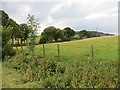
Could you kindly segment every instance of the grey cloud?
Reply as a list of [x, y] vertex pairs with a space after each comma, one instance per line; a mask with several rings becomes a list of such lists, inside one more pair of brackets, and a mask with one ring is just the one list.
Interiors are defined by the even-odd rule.
[[[113, 33], [117, 33], [118, 29], [117, 30], [118, 25], [117, 24], [118, 2], [120, 0], [78, 0], [78, 2], [77, 2], [74, 0], [69, 0], [71, 1], [63, 2], [10, 2], [6, 2], [2, 3], [3, 10], [5, 10], [8, 14], [11, 17], [20, 23], [28, 21], [26, 19], [28, 12], [25, 12], [25, 7], [31, 8], [29, 13], [33, 14], [40, 19], [41, 27], [42, 30], [46, 27], [50, 25], [55, 25], [56, 27], [63, 28], [67, 26], [69, 26], [73, 28], [75, 30], [79, 30], [85, 28], [89, 30], [93, 30], [97, 27], [101, 28], [100, 29], [100, 31]], [[88, 19], [85, 18], [91, 16], [93, 19], [88, 18]], [[50, 19], [52, 20], [49, 20]]]

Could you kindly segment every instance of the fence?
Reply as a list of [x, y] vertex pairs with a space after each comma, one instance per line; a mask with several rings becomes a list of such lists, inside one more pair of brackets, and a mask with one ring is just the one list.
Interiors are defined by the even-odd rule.
[[[57, 53], [58, 61], [60, 61], [61, 54], [60, 45], [58, 44], [56, 44], [57, 46], [56, 45], [57, 49]], [[94, 62], [93, 61], [93, 54], [94, 48], [92, 44], [90, 47], [90, 63]], [[42, 46], [43, 50], [43, 57], [47, 56], [46, 55], [46, 51], [44, 43]], [[23, 46], [21, 46], [21, 50], [23, 51]], [[16, 46], [17, 51], [18, 49], [18, 47]]]
[[[92, 44], [90, 47], [90, 63], [94, 62], [93, 61], [93, 51], [94, 49]], [[61, 45], [57, 44], [57, 53], [58, 61], [60, 61], [61, 54], [59, 53], [61, 53], [60, 46]], [[44, 58], [46, 54], [45, 49], [45, 45], [43, 43], [43, 56]]]

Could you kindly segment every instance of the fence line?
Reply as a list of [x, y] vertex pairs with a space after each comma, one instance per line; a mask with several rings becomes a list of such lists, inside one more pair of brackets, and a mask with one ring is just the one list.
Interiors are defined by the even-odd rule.
[[[92, 44], [90, 47], [90, 61], [91, 65], [93, 62], [94, 52], [94, 48]], [[60, 61], [60, 52], [61, 54], [60, 50], [60, 46], [61, 45], [57, 44], [57, 53], [58, 61]], [[43, 45], [43, 57], [47, 56], [46, 55], [45, 46], [43, 43], [42, 47]], [[21, 50], [23, 50], [23, 46], [21, 46]], [[17, 44], [16, 46], [17, 51], [18, 49]]]

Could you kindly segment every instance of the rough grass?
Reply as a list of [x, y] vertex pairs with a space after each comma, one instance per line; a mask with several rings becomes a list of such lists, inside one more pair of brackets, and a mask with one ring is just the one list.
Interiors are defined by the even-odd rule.
[[82, 62], [79, 61], [79, 62], [74, 61], [74, 63], [69, 63], [68, 65], [64, 65], [66, 64], [62, 62], [56, 62], [53, 60], [42, 58], [41, 58], [34, 56], [24, 56], [21, 54], [17, 54], [16, 56], [11, 58], [12, 59], [5, 59], [8, 61], [4, 61], [3, 64], [3, 87], [6, 88], [114, 88], [118, 87], [118, 73], [117, 68], [118, 70], [117, 62], [112, 61], [108, 61], [105, 63], [97, 62], [93, 62], [93, 64], [84, 61]]
[[3, 72], [2, 77], [3, 75], [2, 79], [3, 77], [2, 83], [3, 81], [2, 85], [3, 87], [1, 88], [23, 88], [27, 87], [32, 88], [32, 87], [34, 84], [34, 82], [32, 82], [24, 83], [26, 77], [24, 77], [24, 76], [13, 69], [11, 68], [12, 69], [5, 67], [3, 64], [3, 69], [4, 67]]
[[[85, 70], [84, 74], [81, 74], [81, 69], [80, 69], [79, 73], [77, 70], [79, 66], [81, 68], [87, 70], [90, 74], [91, 81], [88, 83], [91, 84], [87, 87], [93, 87], [91, 86], [90, 86], [94, 80], [93, 78], [97, 76], [94, 75], [98, 75], [98, 77], [105, 77], [102, 79], [98, 79], [103, 81], [95, 81], [97, 87], [116, 87], [116, 84], [112, 82], [111, 81], [112, 77], [115, 77], [115, 82], [117, 82], [116, 78], [117, 72], [117, 65], [112, 63], [117, 63], [118, 57], [118, 37], [116, 36], [111, 36], [107, 37], [91, 38], [89, 39], [79, 40], [67, 42], [57, 43], [45, 44], [46, 55], [45, 58], [49, 58], [55, 61], [57, 61], [58, 60], [57, 55], [57, 48], [56, 44], [59, 44], [60, 46], [60, 60], [65, 67], [67, 68], [65, 76], [61, 75], [60, 77], [56, 76], [54, 76], [55, 81], [54, 79], [53, 81], [53, 77], [48, 77], [42, 81], [40, 82], [35, 81], [24, 83], [26, 80], [21, 73], [18, 73], [18, 70], [11, 69], [7, 66], [14, 67], [18, 66], [17, 67], [22, 68], [17, 65], [25, 65], [23, 64], [18, 64], [21, 63], [22, 58], [21, 56], [21, 60], [13, 58], [10, 59], [10, 62], [6, 61], [5, 62], [3, 65], [3, 83], [4, 81], [3, 86], [6, 87], [41, 87], [46, 87], [50, 86], [47, 84], [49, 83], [52, 85], [56, 85], [56, 79], [58, 83], [60, 79], [61, 80], [62, 80], [60, 85], [62, 86], [60, 87], [64, 87], [64, 84], [62, 84], [65, 80], [66, 82], [70, 79], [73, 78], [71, 85], [73, 85], [73, 87], [78, 87], [76, 84], [77, 76], [81, 75], [79, 74], [83, 75], [87, 72], [86, 71]], [[97, 67], [97, 70], [93, 65], [93, 68], [91, 69], [89, 67], [88, 63], [90, 59], [90, 45], [93, 45], [94, 47], [94, 62], [97, 62], [99, 67]], [[42, 45], [36, 45], [35, 50], [35, 55], [42, 56], [43, 56], [43, 54]], [[31, 61], [28, 60], [32, 65], [35, 64], [34, 59]], [[85, 81], [87, 77], [88, 76], [84, 76], [83, 79], [83, 81]], [[24, 51], [26, 52], [27, 51], [26, 47], [24, 47]], [[83, 82], [83, 86], [78, 86], [81, 87], [85, 87], [84, 82]], [[37, 68], [33, 67], [36, 69], [32, 71], [34, 72]], [[41, 62], [41, 60], [36, 61], [39, 62]], [[85, 67], [86, 68], [81, 67], [81, 65]], [[41, 69], [37, 69], [40, 71], [41, 71]], [[96, 70], [98, 72], [95, 74]], [[90, 73], [89, 71], [89, 70], [90, 69], [91, 71]], [[32, 70], [31, 68], [30, 72]], [[19, 60], [18, 62], [16, 61]], [[78, 64], [78, 67], [76, 67], [77, 66]], [[110, 74], [110, 79], [109, 77]], [[73, 76], [72, 74], [73, 72]], [[80, 63], [82, 64], [79, 64]]]

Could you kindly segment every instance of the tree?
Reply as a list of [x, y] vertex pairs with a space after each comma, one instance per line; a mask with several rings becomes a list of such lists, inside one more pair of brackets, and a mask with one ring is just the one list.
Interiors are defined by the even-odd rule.
[[1, 25], [5, 27], [10, 27], [8, 26], [12, 27], [13, 30], [12, 31], [11, 40], [12, 38], [12, 46], [14, 43], [14, 38], [18, 38], [18, 44], [19, 42], [19, 38], [21, 38], [22, 33], [20, 31], [19, 24], [16, 23], [13, 19], [9, 18], [8, 14], [2, 10], [0, 10], [0, 12], [2, 16], [0, 16], [0, 20], [1, 18], [2, 22], [0, 22]]
[[7, 56], [11, 56], [15, 54], [15, 52], [11, 46], [9, 41], [10, 41], [12, 34], [13, 30], [13, 26], [12, 28], [9, 22], [9, 17], [7, 13], [1, 10], [0, 11], [0, 16], [1, 14], [0, 18], [2, 21], [0, 23], [1, 27], [0, 25], [0, 30], [2, 38], [2, 51], [1, 49], [2, 53], [2, 59], [6, 58], [4, 57]]
[[[40, 40], [43, 42], [48, 42], [48, 41], [51, 42], [54, 40], [57, 42], [59, 38], [60, 40], [63, 36], [62, 32], [58, 27], [57, 30], [54, 26], [50, 26], [46, 28], [45, 28], [43, 32], [41, 33], [41, 37], [42, 36]], [[44, 40], [45, 40], [46, 41], [44, 41]]]
[[35, 37], [38, 30], [38, 28], [41, 28], [39, 26], [40, 22], [39, 24], [39, 19], [37, 17], [36, 19], [34, 15], [32, 15], [28, 14], [27, 20], [28, 18], [29, 31], [30, 29], [28, 41], [29, 48], [29, 52], [28, 53], [32, 52], [32, 55], [34, 55], [35, 41]]
[[22, 35], [21, 39], [21, 43], [22, 45], [22, 41], [28, 40], [27, 39], [29, 35], [30, 30], [29, 32], [29, 26], [27, 24], [23, 23], [24, 24], [20, 24], [20, 30], [22, 33], [21, 37]]
[[89, 32], [88, 32], [85, 30], [81, 30], [79, 33], [80, 38], [82, 39], [84, 37], [89, 38], [90, 36]]
[[63, 35], [61, 30], [58, 28], [55, 30], [54, 39], [56, 41], [58, 41], [58, 39], [62, 39]]
[[19, 38], [23, 37], [22, 36], [22, 31], [21, 33], [19, 24], [16, 23], [13, 19], [9, 18], [8, 21], [9, 26], [13, 28], [12, 34], [11, 39], [12, 37], [12, 46], [14, 43], [14, 38], [18, 38], [18, 45], [19, 43]]
[[8, 21], [9, 17], [7, 13], [2, 10], [0, 10], [0, 21], [1, 19], [0, 25], [8, 27], [6, 26], [10, 26], [8, 24]]
[[42, 37], [41, 37], [39, 41], [40, 44], [43, 44], [48, 42], [48, 38]]
[[11, 56], [15, 54], [14, 50], [12, 49], [10, 44], [9, 41], [11, 38], [12, 33], [12, 29], [9, 25], [9, 27], [3, 26], [5, 27], [1, 26], [0, 29], [1, 31], [0, 32], [2, 32], [2, 57], [4, 60], [5, 56]]
[[67, 38], [72, 38], [70, 37], [75, 35], [75, 31], [70, 28], [71, 27], [67, 27], [63, 29], [64, 33], [64, 36]]
[[51, 42], [52, 42], [55, 37], [56, 32], [57, 32], [55, 27], [54, 26], [50, 26], [46, 28], [45, 28], [43, 32], [41, 33], [42, 37], [47, 38], [48, 38], [48, 41]]

